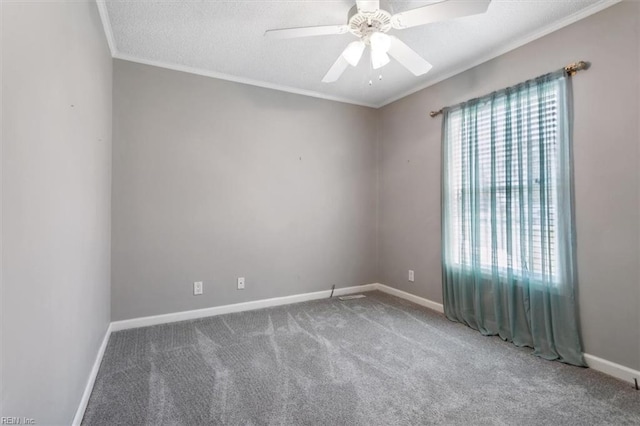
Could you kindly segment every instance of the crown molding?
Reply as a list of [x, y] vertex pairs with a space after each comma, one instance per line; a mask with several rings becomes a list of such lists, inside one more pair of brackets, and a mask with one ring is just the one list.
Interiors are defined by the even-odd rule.
[[173, 63], [146, 59], [120, 53], [112, 56], [117, 59], [183, 72], [203, 76], [254, 86], [269, 89], [300, 95], [338, 102], [373, 108], [378, 108], [375, 104], [366, 103], [346, 98], [298, 88], [237, 76], [217, 72]]
[[602, 0], [559, 21], [555, 22], [521, 38], [517, 39], [485, 56], [472, 62], [457, 68], [434, 79], [429, 80], [406, 91], [398, 95], [391, 97], [377, 105], [376, 108], [380, 108], [410, 95], [468, 70], [498, 57], [540, 38], [603, 10], [616, 4], [623, 0]]
[[100, 17], [111, 54], [112, 58], [188, 73], [203, 76], [244, 84], [290, 93], [332, 101], [373, 108], [379, 107], [372, 103], [367, 103], [354, 100], [347, 98], [329, 95], [324, 93], [297, 88], [228, 74], [162, 61], [152, 60], [122, 53], [118, 51], [108, 13], [106, 4], [106, 0], [96, 0], [97, 5]]
[[436, 84], [509, 52], [567, 26], [621, 2], [623, 0], [601, 0], [588, 7], [561, 20], [553, 23], [535, 32], [518, 39], [489, 54], [431, 80], [429, 80], [395, 96], [390, 97], [379, 103], [369, 103], [309, 90], [302, 89], [208, 70], [162, 61], [147, 59], [118, 52], [109, 18], [105, 0], [96, 0], [100, 16], [104, 29], [106, 38], [113, 58], [183, 72], [244, 84], [305, 96], [378, 109], [426, 88]]
[[109, 18], [107, 9], [106, 4], [106, 0], [96, 0], [96, 3], [107, 41], [112, 57], [115, 57], [117, 53], [117, 50], [113, 33]]

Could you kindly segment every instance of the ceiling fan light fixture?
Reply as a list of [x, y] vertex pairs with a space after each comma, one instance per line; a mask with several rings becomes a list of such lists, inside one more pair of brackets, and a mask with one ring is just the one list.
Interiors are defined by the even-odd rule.
[[360, 40], [361, 41], [355, 41], [349, 44], [342, 54], [343, 58], [353, 67], [357, 66], [363, 54], [365, 47], [366, 47], [364, 42]]
[[433, 66], [416, 52], [395, 36], [385, 34], [392, 29], [404, 29], [457, 18], [485, 13], [492, 0], [467, 0], [463, 1], [447, 0], [429, 0], [426, 5], [391, 15], [388, 0], [355, 0], [356, 4], [348, 10], [347, 24], [278, 29], [265, 31], [265, 37], [280, 39], [329, 35], [337, 35], [350, 33], [360, 39], [349, 44], [322, 79], [324, 83], [336, 82], [349, 66], [357, 67], [367, 46], [370, 46], [370, 60], [372, 69], [379, 69], [390, 62], [390, 55], [396, 61], [416, 76], [420, 76], [428, 72]]
[[378, 50], [374, 50], [372, 47], [371, 52], [371, 64], [373, 69], [378, 69], [384, 66], [390, 62], [390, 59], [386, 52]]
[[386, 54], [389, 50], [391, 45], [391, 41], [390, 37], [386, 34], [381, 32], [375, 32], [369, 37], [369, 41], [372, 51], [382, 52]]

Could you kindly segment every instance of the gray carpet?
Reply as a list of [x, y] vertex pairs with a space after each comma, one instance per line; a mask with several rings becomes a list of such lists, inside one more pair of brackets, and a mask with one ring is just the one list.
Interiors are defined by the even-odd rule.
[[82, 425], [198, 425], [222, 424], [237, 425], [324, 425], [509, 424], [513, 425], [542, 424], [582, 425], [597, 424], [640, 424], [640, 393], [629, 384], [590, 370], [541, 359], [496, 337], [488, 337], [419, 306], [379, 292], [370, 292], [366, 298], [352, 301], [324, 300], [112, 333]]

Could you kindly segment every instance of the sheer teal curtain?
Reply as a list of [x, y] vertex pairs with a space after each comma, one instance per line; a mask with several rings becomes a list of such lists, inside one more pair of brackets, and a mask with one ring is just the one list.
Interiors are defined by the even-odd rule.
[[571, 135], [572, 112], [570, 79], [562, 70], [445, 110], [443, 124], [443, 287], [445, 314], [449, 319], [464, 323], [487, 335], [497, 335], [520, 346], [531, 346], [539, 357], [584, 366], [579, 334], [576, 295], [575, 237], [573, 213]]

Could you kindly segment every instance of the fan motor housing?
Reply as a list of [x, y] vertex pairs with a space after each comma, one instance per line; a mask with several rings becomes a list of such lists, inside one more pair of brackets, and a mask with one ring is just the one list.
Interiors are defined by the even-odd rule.
[[370, 35], [376, 32], [387, 33], [391, 28], [391, 14], [385, 10], [380, 9], [372, 13], [363, 13], [358, 11], [357, 6], [355, 6], [349, 10], [348, 21], [349, 32], [367, 41]]

